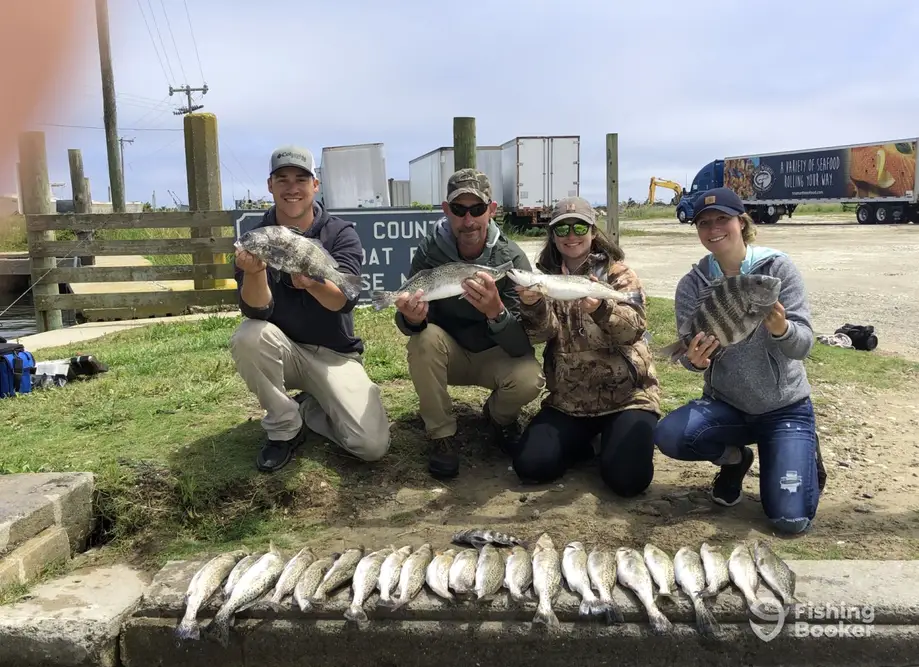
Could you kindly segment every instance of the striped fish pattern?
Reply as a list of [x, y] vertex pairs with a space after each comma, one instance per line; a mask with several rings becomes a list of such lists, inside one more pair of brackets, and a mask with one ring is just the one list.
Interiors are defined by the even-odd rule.
[[716, 360], [730, 346], [746, 339], [758, 328], [777, 302], [781, 288], [781, 279], [772, 276], [752, 274], [744, 274], [735, 276], [718, 278], [700, 294], [692, 314], [683, 324], [678, 333], [679, 340], [661, 349], [661, 354], [676, 362], [685, 354], [688, 345], [694, 336], [701, 332], [715, 337], [720, 343], [710, 358]]

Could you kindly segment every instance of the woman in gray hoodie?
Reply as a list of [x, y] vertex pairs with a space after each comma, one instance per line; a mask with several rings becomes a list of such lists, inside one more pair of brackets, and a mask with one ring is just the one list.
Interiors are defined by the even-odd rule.
[[803, 361], [815, 343], [803, 280], [791, 259], [783, 252], [752, 244], [757, 231], [740, 198], [730, 188], [717, 188], [702, 194], [693, 219], [701, 244], [710, 252], [679, 281], [675, 296], [675, 313], [678, 328], [691, 317], [700, 292], [717, 277], [744, 274], [770, 275], [782, 279], [779, 301], [764, 322], [748, 339], [725, 349], [717, 361], [710, 358], [719, 343], [703, 333], [691, 340], [680, 362], [687, 370], [704, 374], [703, 396], [669, 413], [656, 427], [655, 443], [662, 453], [677, 460], [710, 461], [720, 467], [710, 490], [713, 502], [732, 507], [743, 498], [742, 482], [755, 457], [749, 445], [756, 444], [760, 459], [760, 497], [765, 514], [777, 529], [785, 533], [804, 533], [815, 517], [825, 475], [822, 471], [810, 387]]

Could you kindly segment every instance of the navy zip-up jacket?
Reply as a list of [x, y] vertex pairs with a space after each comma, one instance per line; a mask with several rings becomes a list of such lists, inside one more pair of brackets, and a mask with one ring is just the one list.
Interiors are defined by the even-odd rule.
[[[243, 301], [241, 291], [245, 275], [238, 267], [235, 272], [239, 307], [244, 317], [268, 321], [277, 326], [292, 340], [301, 344], [322, 346], [341, 353], [364, 352], [363, 342], [354, 332], [353, 309], [360, 297], [350, 300], [337, 312], [328, 310], [306, 291], [293, 287], [290, 274], [268, 267], [267, 279], [273, 298], [265, 309], [253, 308]], [[339, 264], [338, 271], [360, 275], [363, 261], [362, 245], [354, 223], [331, 215], [319, 203], [314, 203], [314, 222], [304, 235], [318, 240]], [[274, 206], [267, 212], [256, 228], [278, 224]]]

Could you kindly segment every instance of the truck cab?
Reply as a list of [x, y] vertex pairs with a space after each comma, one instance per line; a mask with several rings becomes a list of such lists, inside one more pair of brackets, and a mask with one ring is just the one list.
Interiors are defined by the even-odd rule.
[[695, 176], [689, 191], [682, 197], [676, 208], [676, 216], [681, 223], [687, 223], [691, 220], [694, 213], [693, 202], [699, 194], [710, 189], [723, 186], [724, 180], [724, 160], [719, 159], [706, 164]]

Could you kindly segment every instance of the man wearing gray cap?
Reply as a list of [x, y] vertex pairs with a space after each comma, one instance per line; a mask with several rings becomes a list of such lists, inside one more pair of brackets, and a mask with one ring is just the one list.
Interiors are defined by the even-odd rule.
[[[300, 274], [291, 275], [268, 266], [250, 253], [240, 250], [236, 254], [236, 277], [239, 293], [239, 307], [246, 318], [231, 339], [231, 353], [239, 373], [266, 413], [261, 423], [268, 436], [257, 458], [258, 469], [272, 472], [285, 466], [305, 439], [306, 428], [326, 438], [362, 460], [374, 461], [383, 457], [389, 449], [389, 425], [379, 387], [370, 380], [362, 364], [363, 342], [354, 332], [352, 311], [360, 296], [350, 300], [330, 281], [318, 282]], [[362, 245], [353, 223], [331, 215], [315, 200], [319, 188], [314, 157], [309, 150], [288, 145], [272, 152], [268, 186], [275, 203], [257, 226], [284, 225], [320, 243], [339, 262], [339, 271], [360, 276], [363, 260]], [[296, 399], [287, 395], [290, 388], [303, 391]]]
[[[518, 417], [522, 407], [537, 398], [545, 383], [542, 369], [527, 335], [519, 320], [519, 297], [512, 282], [506, 276], [496, 282], [487, 274], [479, 272], [482, 284], [467, 280], [465, 299], [450, 298], [427, 302], [419, 299], [420, 294], [404, 295], [397, 300], [396, 325], [408, 336], [407, 359], [410, 373], [419, 401], [420, 413], [430, 440], [429, 471], [436, 478], [453, 478], [459, 473], [459, 445], [448, 385], [482, 387], [493, 391], [484, 406], [483, 412], [505, 454], [512, 456], [519, 437]], [[409, 275], [451, 262], [465, 262], [494, 267], [511, 261], [516, 268], [531, 270], [530, 262], [518, 245], [505, 237], [493, 219], [497, 204], [493, 201], [491, 185], [485, 173], [472, 169], [460, 169], [448, 179], [446, 200], [441, 205], [446, 216], [419, 245], [413, 257]]]

